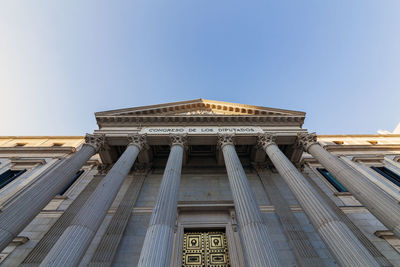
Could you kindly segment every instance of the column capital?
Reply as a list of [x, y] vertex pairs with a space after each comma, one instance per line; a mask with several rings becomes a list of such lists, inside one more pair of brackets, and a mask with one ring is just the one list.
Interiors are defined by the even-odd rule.
[[269, 133], [262, 133], [264, 134], [259, 134], [257, 138], [257, 143], [259, 147], [265, 149], [270, 145], [276, 145], [275, 141], [276, 139], [276, 135]]
[[103, 134], [86, 134], [85, 139], [85, 144], [86, 144], [93, 147], [96, 151], [97, 152], [104, 146], [105, 142], [105, 135]]
[[235, 138], [234, 134], [218, 134], [218, 147], [221, 148], [226, 145], [234, 145], [235, 143]]
[[129, 141], [128, 145], [133, 145], [137, 146], [140, 150], [142, 150], [144, 146], [145, 147], [147, 143], [146, 142], [146, 134], [133, 134], [128, 136], [128, 141]]
[[307, 153], [309, 148], [309, 147], [314, 144], [318, 144], [317, 140], [317, 136], [315, 132], [313, 133], [309, 133], [311, 134], [305, 133], [298, 133], [298, 142], [299, 146], [303, 147], [303, 148]]
[[187, 134], [170, 134], [171, 146], [178, 145], [182, 146], [185, 149], [187, 146]]

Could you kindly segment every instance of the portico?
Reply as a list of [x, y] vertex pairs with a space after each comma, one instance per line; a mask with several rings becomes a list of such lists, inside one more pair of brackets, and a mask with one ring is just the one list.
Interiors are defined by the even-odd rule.
[[[5, 247], [57, 193], [58, 189], [95, 153], [99, 154], [104, 171], [95, 187], [73, 218], [48, 248], [40, 266], [78, 265], [82, 260], [94, 267], [98, 263], [102, 252], [109, 252], [105, 265], [109, 265], [128, 255], [135, 255], [135, 266], [181, 266], [182, 249], [185, 243], [185, 262], [212, 264], [206, 261], [216, 261], [221, 266], [265, 266], [282, 266], [288, 263], [285, 255], [279, 247], [275, 245], [278, 228], [288, 247], [288, 255], [293, 255], [298, 265], [321, 266], [322, 262], [312, 241], [299, 227], [288, 227], [299, 223], [295, 213], [287, 201], [296, 203], [298, 212], [305, 213], [313, 228], [335, 262], [343, 266], [390, 266], [390, 264], [371, 243], [359, 238], [327, 203], [301, 171], [300, 164], [303, 153], [309, 152], [340, 180], [385, 225], [397, 235], [400, 218], [394, 210], [395, 201], [382, 190], [374, 188], [362, 174], [352, 170], [352, 174], [370, 193], [370, 198], [376, 198], [394, 209], [382, 209], [369, 201], [345, 180], [343, 172], [334, 172], [344, 166], [340, 159], [317, 147], [317, 143], [306, 143], [307, 130], [301, 128], [306, 114], [301, 112], [199, 99], [188, 101], [95, 113], [99, 129], [86, 137], [86, 143], [74, 154], [41, 179], [39, 184], [27, 189], [0, 213], [0, 244]], [[139, 245], [131, 246], [129, 236], [140, 224], [129, 221], [136, 212], [146, 220]], [[206, 239], [213, 235], [221, 245], [221, 249], [215, 244], [213, 258], [196, 245], [210, 246]], [[261, 188], [273, 186], [275, 182], [281, 190], [286, 190], [294, 199]], [[113, 215], [108, 215], [113, 203], [125, 206]], [[102, 232], [114, 235], [114, 239], [94, 238]], [[274, 218], [269, 218], [265, 209], [279, 209]], [[123, 185], [128, 178], [133, 179], [132, 188], [124, 189]], [[276, 219], [286, 227], [274, 228], [270, 224]], [[25, 210], [27, 200], [33, 200], [30, 211]], [[194, 248], [190, 248], [187, 237], [192, 235]], [[263, 166], [264, 173], [260, 174], [257, 166]], [[50, 185], [51, 190], [43, 190], [44, 185]], [[136, 193], [135, 197], [128, 198], [131, 191]], [[16, 225], [9, 225], [11, 220], [18, 221]], [[139, 166], [146, 171], [137, 172]], [[54, 174], [61, 178], [54, 181]], [[91, 250], [93, 255], [84, 257]], [[192, 223], [188, 218], [197, 218]]]

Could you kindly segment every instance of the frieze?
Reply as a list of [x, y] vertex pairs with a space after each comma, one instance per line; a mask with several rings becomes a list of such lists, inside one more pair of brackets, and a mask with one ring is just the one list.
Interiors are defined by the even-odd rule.
[[224, 115], [206, 115], [200, 115], [196, 117], [192, 115], [193, 116], [124, 116], [120, 117], [116, 116], [97, 116], [96, 119], [98, 124], [103, 125], [110, 125], [115, 124], [119, 125], [135, 123], [137, 124], [148, 123], [150, 124], [155, 123], [171, 123], [175, 124], [186, 123], [195, 123], [199, 124], [218, 123], [241, 124], [246, 123], [258, 123], [271, 125], [280, 124], [284, 123], [288, 125], [292, 125], [301, 126], [305, 120], [303, 116], [265, 116], [250, 116], [242, 115], [238, 116]]
[[146, 127], [141, 129], [140, 134], [157, 135], [177, 134], [200, 135], [206, 135], [227, 134], [237, 134], [241, 135], [252, 134], [252, 135], [262, 133], [261, 127], [247, 126], [242, 127]]

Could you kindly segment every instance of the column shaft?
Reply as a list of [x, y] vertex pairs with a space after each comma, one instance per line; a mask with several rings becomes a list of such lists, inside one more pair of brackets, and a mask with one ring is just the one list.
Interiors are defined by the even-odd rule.
[[252, 267], [267, 266], [280, 266], [280, 263], [268, 232], [267, 226], [263, 221], [258, 205], [248, 182], [246, 175], [236, 152], [233, 144], [229, 137], [222, 136], [220, 138], [221, 146], [227, 171], [234, 202], [237, 217], [241, 233], [248, 266]]
[[4, 249], [15, 236], [19, 234], [31, 221], [48, 203], [58, 192], [68, 184], [70, 180], [81, 167], [93, 156], [104, 141], [103, 136], [99, 137], [88, 135], [86, 139], [88, 143], [83, 145], [80, 150], [59, 165], [53, 170], [45, 174], [41, 177], [29, 188], [25, 190], [10, 203], [2, 208], [0, 215], [0, 251]]
[[85, 252], [108, 210], [115, 198], [125, 178], [129, 172], [139, 153], [141, 145], [137, 143], [131, 143], [127, 148], [109, 172], [100, 183], [70, 224], [47, 255], [40, 266], [76, 266]]
[[270, 141], [268, 143], [268, 137], [264, 139], [261, 136], [260, 142], [270, 159], [297, 199], [318, 233], [326, 244], [339, 264], [343, 266], [380, 266], [348, 228], [319, 196], [293, 164], [287, 158], [280, 150], [276, 144]]
[[35, 267], [39, 266], [54, 245], [63, 233], [68, 226], [69, 226], [73, 219], [87, 200], [94, 191], [97, 186], [102, 178], [97, 176], [92, 179], [75, 199], [45, 234], [36, 245], [29, 253], [24, 260], [20, 265], [22, 267]]
[[384, 156], [384, 162], [387, 168], [388, 166], [389, 168], [392, 172], [393, 172], [398, 175], [400, 175], [400, 163], [393, 160], [386, 156], [385, 158]]
[[179, 141], [173, 139], [173, 141], [170, 152], [161, 183], [160, 188], [143, 244], [138, 265], [140, 267], [169, 267], [171, 260], [174, 235], [175, 221], [176, 221], [178, 196], [181, 173], [183, 154], [184, 148], [183, 146], [184, 138], [182, 135]]
[[361, 163], [358, 163], [351, 160], [345, 156], [341, 156], [340, 159], [344, 161], [347, 164], [366, 177], [389, 194], [399, 202], [400, 202], [400, 193], [398, 189], [399, 188], [396, 188], [394, 184], [387, 180], [371, 169]]
[[134, 175], [133, 180], [125, 193], [123, 198], [119, 204], [118, 207], [100, 241], [97, 246], [96, 250], [93, 254], [90, 262], [86, 267], [105, 267], [112, 266], [116, 254], [120, 245], [129, 221], [131, 217], [133, 209], [135, 205], [148, 171], [148, 169], [137, 171]]
[[300, 143], [304, 146], [305, 150], [311, 154], [316, 159], [341, 183], [355, 196], [358, 201], [362, 204], [390, 230], [398, 237], [400, 237], [400, 207], [396, 200], [383, 190], [377, 186], [367, 178], [346, 164], [336, 156], [332, 154], [320, 146], [316, 141], [316, 135], [300, 135]]

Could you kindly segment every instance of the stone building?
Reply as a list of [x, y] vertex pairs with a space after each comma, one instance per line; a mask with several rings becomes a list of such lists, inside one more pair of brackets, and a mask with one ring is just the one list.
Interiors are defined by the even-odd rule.
[[392, 134], [366, 135], [315, 135], [302, 128], [306, 114], [302, 112], [198, 99], [179, 102], [100, 112], [95, 114], [99, 129], [85, 136], [38, 136], [30, 137], [0, 136], [0, 261], [3, 266], [254, 266], [400, 266], [400, 162], [400, 135]]

